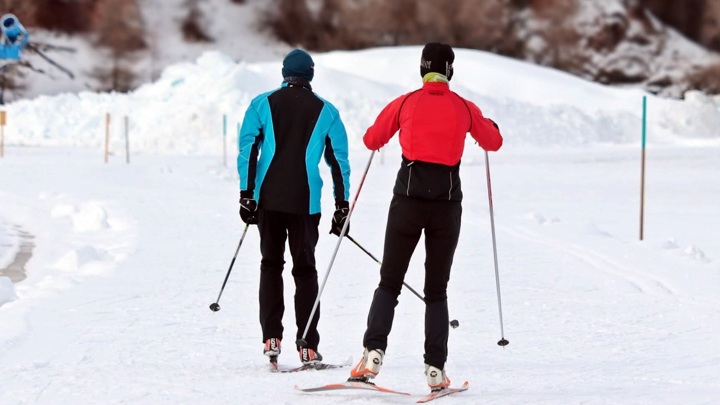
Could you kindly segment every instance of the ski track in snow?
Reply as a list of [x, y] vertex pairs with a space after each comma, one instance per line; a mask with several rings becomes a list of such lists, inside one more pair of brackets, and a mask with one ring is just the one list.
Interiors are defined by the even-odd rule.
[[[0, 318], [11, 327], [0, 331], [0, 378], [13, 382], [0, 395], [2, 404], [111, 403], [235, 403], [241, 394], [251, 403], [267, 403], [268, 389], [248, 388], [273, 386], [273, 403], [409, 403], [407, 398], [352, 393], [300, 394], [291, 388], [345, 380], [349, 369], [279, 375], [267, 372], [267, 360], [261, 353], [256, 301], [259, 255], [257, 232], [248, 234], [220, 302], [222, 310], [213, 314], [207, 307], [216, 298], [241, 232], [237, 211], [237, 179], [233, 169], [216, 164], [214, 158], [139, 156], [131, 166], [94, 162], [92, 152], [77, 150], [54, 160], [56, 174], [49, 174], [42, 166], [51, 150], [30, 148], [18, 152], [30, 163], [16, 163], [3, 172], [25, 173], [29, 181], [12, 186], [12, 195], [2, 194], [7, 213], [39, 236], [27, 279], [17, 285], [19, 299], [0, 307]], [[497, 241], [507, 348], [498, 348], [499, 330], [488, 213], [484, 185], [472, 176], [479, 166], [464, 167], [464, 223], [449, 289], [450, 316], [461, 323], [450, 332], [448, 372], [453, 382], [471, 381], [472, 389], [449, 400], [465, 403], [673, 403], [684, 398], [711, 398], [720, 388], [714, 374], [720, 363], [715, 336], [720, 313], [710, 286], [702, 290], [703, 278], [685, 280], [674, 271], [681, 268], [708, 276], [714, 266], [654, 242], [640, 243], [619, 234], [617, 225], [586, 226], [584, 210], [594, 211], [592, 222], [602, 224], [609, 217], [596, 207], [591, 194], [588, 207], [553, 201], [547, 187], [533, 189], [521, 162], [541, 173], [548, 157], [509, 152], [493, 156]], [[322, 298], [321, 351], [329, 363], [360, 355], [364, 322], [380, 266], [346, 240], [342, 243]], [[386, 361], [377, 383], [420, 396], [425, 390], [422, 362], [422, 302], [406, 290], [400, 297]], [[382, 235], [396, 164], [373, 165], [352, 220], [353, 237], [382, 260]], [[292, 280], [286, 279], [285, 343], [280, 364], [293, 367], [299, 363], [293, 349]], [[337, 239], [322, 234], [317, 253], [319, 276], [324, 276]], [[420, 243], [405, 282], [422, 293], [423, 247]], [[632, 162], [615, 159], [613, 150], [594, 167], [602, 171], [606, 160], [618, 166], [606, 175], [623, 175]], [[353, 183], [357, 186], [365, 154], [355, 152]], [[61, 180], [81, 172], [89, 176], [83, 184], [61, 185]], [[705, 246], [713, 235], [696, 234], [697, 246]], [[329, 229], [329, 214], [321, 220], [321, 233]], [[574, 177], [559, 177], [572, 190]], [[600, 185], [597, 193], [616, 193]], [[559, 201], [571, 193], [560, 191]], [[146, 183], [139, 191], [138, 178]]]
[[646, 294], [676, 294], [673, 290], [662, 282], [627, 265], [618, 262], [607, 256], [595, 251], [590, 247], [581, 246], [555, 240], [533, 233], [527, 229], [517, 228], [513, 230], [503, 229], [507, 234], [515, 237], [527, 239], [529, 241], [542, 244], [562, 253], [573, 256], [586, 263], [593, 269], [605, 272], [624, 280], [639, 292]]

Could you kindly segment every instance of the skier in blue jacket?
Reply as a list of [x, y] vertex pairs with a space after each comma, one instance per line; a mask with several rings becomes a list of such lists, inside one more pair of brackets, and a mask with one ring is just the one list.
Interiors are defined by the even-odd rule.
[[[245, 224], [258, 224], [262, 259], [260, 269], [259, 308], [265, 353], [276, 366], [283, 334], [282, 318], [284, 311], [283, 282], [284, 252], [287, 239], [293, 262], [292, 273], [295, 284], [295, 315], [297, 330], [297, 339], [301, 339], [318, 293], [318, 281], [314, 251], [319, 237], [318, 227], [321, 215], [321, 196], [322, 180], [318, 167], [322, 157], [330, 167], [336, 210], [332, 219], [331, 233], [339, 235], [349, 212], [349, 182], [348, 141], [346, 131], [337, 109], [331, 104], [314, 93], [310, 84], [314, 75], [314, 62], [309, 54], [296, 48], [284, 58], [282, 72], [284, 80], [281, 87], [255, 97], [247, 109], [239, 134], [239, 152], [237, 164], [240, 181], [240, 215]], [[323, 360], [318, 352], [319, 336], [317, 329], [320, 311], [318, 306], [305, 338], [306, 347], [297, 347], [302, 364], [309, 364]]]
[[0, 60], [20, 61], [22, 51], [29, 42], [29, 34], [16, 16], [12, 14], [5, 14], [0, 19], [0, 29], [2, 32], [0, 36]]

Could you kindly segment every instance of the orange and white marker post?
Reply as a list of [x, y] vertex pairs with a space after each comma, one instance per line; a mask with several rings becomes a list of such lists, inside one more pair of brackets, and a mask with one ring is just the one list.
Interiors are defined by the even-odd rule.
[[129, 138], [129, 117], [126, 115], [124, 118], [125, 141], [125, 143], [126, 163], [128, 164], [130, 163], [130, 159]]
[[3, 109], [1, 112], [0, 110], [0, 158], [4, 157], [4, 130], [6, 123], [6, 113]]
[[104, 158], [104, 162], [108, 164], [109, 150], [109, 142], [110, 120], [110, 113], [106, 113], [105, 126], [105, 141]]

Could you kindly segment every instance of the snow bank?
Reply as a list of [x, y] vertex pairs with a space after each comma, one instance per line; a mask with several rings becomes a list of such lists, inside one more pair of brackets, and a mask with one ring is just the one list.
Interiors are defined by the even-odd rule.
[[2, 218], [0, 218], [0, 269], [4, 268], [12, 262], [19, 249], [19, 238], [16, 231], [9, 225], [3, 222]]
[[0, 306], [15, 299], [16, 297], [13, 283], [11, 281], [8, 277], [0, 276]]
[[[105, 114], [110, 113], [110, 153], [123, 154], [125, 149], [125, 116], [129, 117], [129, 141], [131, 153], [174, 154], [221, 154], [224, 134], [231, 154], [235, 147], [237, 127], [250, 100], [258, 94], [278, 87], [282, 81], [280, 61], [261, 63], [235, 63], [230, 57], [218, 52], [206, 52], [193, 63], [183, 63], [169, 66], [156, 81], [128, 94], [99, 94], [87, 92], [24, 100], [8, 105], [8, 125], [6, 129], [6, 142], [11, 145], [46, 146], [54, 145], [103, 147], [105, 136]], [[537, 146], [574, 146], [592, 143], [638, 143], [640, 137], [643, 93], [598, 85], [561, 72], [478, 51], [458, 49], [452, 88], [478, 104], [485, 113], [499, 123], [506, 138], [506, 147]], [[421, 47], [400, 47], [313, 55], [316, 65], [315, 92], [338, 106], [354, 145], [359, 145], [361, 136], [386, 102], [421, 85], [417, 63]], [[697, 98], [684, 101], [662, 99], [649, 95], [649, 142], [680, 143], [708, 142], [718, 145], [720, 136], [714, 129], [720, 125], [720, 113], [709, 105], [698, 106]], [[223, 115], [229, 124], [223, 130]]]

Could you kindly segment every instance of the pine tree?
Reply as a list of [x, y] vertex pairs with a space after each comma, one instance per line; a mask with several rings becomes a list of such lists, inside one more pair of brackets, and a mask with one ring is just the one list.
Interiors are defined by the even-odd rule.
[[147, 45], [145, 40], [138, 7], [135, 1], [129, 2], [125, 0], [105, 0], [102, 4], [99, 14], [99, 21], [96, 40], [96, 45], [104, 48], [108, 56], [109, 62], [93, 70], [92, 74], [100, 83], [100, 90], [112, 90], [124, 92], [131, 90], [135, 87], [137, 76], [133, 69], [133, 65], [138, 58], [138, 51], [145, 49]]
[[203, 22], [204, 17], [202, 12], [200, 9], [198, 0], [186, 0], [185, 5], [188, 9], [188, 13], [182, 22], [181, 27], [184, 39], [189, 42], [212, 42], [213, 38], [206, 32]]

